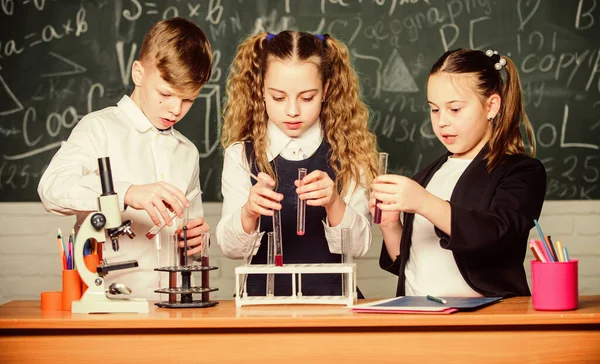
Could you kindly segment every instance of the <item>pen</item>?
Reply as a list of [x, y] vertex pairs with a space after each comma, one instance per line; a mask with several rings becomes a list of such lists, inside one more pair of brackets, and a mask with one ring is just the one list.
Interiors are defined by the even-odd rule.
[[427, 299], [430, 300], [443, 304], [447, 304], [447, 301], [444, 299], [429, 295], [426, 295]]

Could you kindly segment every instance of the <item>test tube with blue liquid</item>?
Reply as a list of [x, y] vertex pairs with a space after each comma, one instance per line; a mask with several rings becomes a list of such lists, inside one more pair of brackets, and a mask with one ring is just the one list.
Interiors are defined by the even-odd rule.
[[[306, 200], [303, 200], [298, 197], [297, 202], [297, 235], [302, 237], [305, 233], [305, 226], [306, 204]], [[302, 179], [306, 176], [307, 172], [307, 168], [299, 168], [298, 173], [299, 187], [303, 185]]]
[[[383, 175], [387, 174], [388, 154], [389, 153], [381, 152], [379, 153], [378, 170], [378, 175]], [[377, 207], [377, 203], [378, 204], [382, 202], [380, 200], [376, 200], [376, 204], [374, 213], [374, 217], [373, 222], [376, 224], [380, 224], [381, 222], [382, 213], [381, 209]]]

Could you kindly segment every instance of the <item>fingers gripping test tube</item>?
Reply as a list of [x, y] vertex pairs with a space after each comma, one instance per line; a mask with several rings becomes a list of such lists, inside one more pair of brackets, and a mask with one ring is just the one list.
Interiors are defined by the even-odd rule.
[[[167, 224], [163, 221], [160, 225], [156, 225], [151, 228], [145, 236], [146, 236], [146, 238], [150, 240], [154, 238], [166, 225]], [[192, 191], [185, 197], [188, 199], [189, 203], [190, 202], [196, 197], [197, 197], [200, 192], [199, 188], [194, 190]], [[170, 218], [172, 219], [176, 216], [175, 212], [171, 211], [169, 213]]]
[[[297, 235], [302, 237], [305, 233], [305, 227], [306, 205], [306, 200], [301, 200], [298, 196], [297, 203]], [[298, 180], [300, 180], [299, 186], [303, 186], [302, 180], [307, 174], [307, 168], [298, 168]]]
[[[381, 152], [379, 153], [378, 170], [378, 175], [383, 175], [387, 174], [388, 154], [389, 153]], [[381, 217], [382, 213], [381, 209], [377, 207], [377, 203], [378, 204], [382, 202], [380, 200], [376, 200], [376, 204], [374, 213], [374, 217], [373, 221], [376, 225], [381, 223]]]
[[[267, 265], [275, 265], [274, 252], [274, 236], [272, 231], [267, 233], [268, 238], [267, 255]], [[266, 284], [266, 297], [274, 297], [274, 274], [268, 272], [266, 279], [267, 279]]]

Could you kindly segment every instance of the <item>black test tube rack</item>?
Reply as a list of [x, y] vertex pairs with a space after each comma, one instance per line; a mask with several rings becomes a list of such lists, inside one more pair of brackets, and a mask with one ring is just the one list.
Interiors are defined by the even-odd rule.
[[[209, 284], [209, 271], [219, 269], [215, 266], [210, 266], [208, 254], [202, 254], [200, 265], [187, 265], [187, 260], [184, 253], [185, 249], [179, 248], [179, 257], [180, 265], [155, 268], [154, 271], [169, 272], [169, 287], [155, 290], [155, 292], [169, 295], [168, 301], [162, 301], [154, 303], [159, 307], [170, 308], [202, 308], [211, 307], [217, 305], [219, 301], [210, 301], [210, 292], [218, 291], [218, 288], [211, 288]], [[201, 286], [191, 286], [192, 272], [201, 272]], [[181, 286], [177, 286], [177, 274], [181, 274]], [[193, 294], [201, 294], [201, 299], [194, 299]], [[209, 250], [207, 245], [205, 250]]]

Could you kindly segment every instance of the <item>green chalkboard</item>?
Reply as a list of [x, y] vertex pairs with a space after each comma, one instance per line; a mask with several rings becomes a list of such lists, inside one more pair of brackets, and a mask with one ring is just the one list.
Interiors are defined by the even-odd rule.
[[91, 111], [115, 104], [122, 95], [131, 93], [130, 65], [137, 55], [144, 34], [151, 25], [162, 18], [183, 16], [199, 24], [208, 35], [214, 50], [213, 76], [188, 115], [177, 127], [197, 145], [201, 155], [201, 182], [205, 201], [221, 201], [220, 180], [222, 157], [219, 142], [225, 79], [237, 45], [246, 35], [265, 30], [276, 33], [283, 29], [328, 33], [341, 39], [348, 45], [360, 77], [365, 99], [372, 111], [371, 128], [378, 135], [379, 148], [390, 153], [390, 171], [410, 176], [444, 151], [433, 134], [429, 120], [425, 86], [429, 68], [445, 50], [460, 47], [497, 50], [515, 60], [521, 73], [527, 111], [533, 123], [538, 142], [538, 156], [548, 169], [547, 199], [600, 199], [600, 5], [597, 0], [279, 0], [172, 0], [168, 1], [116, 0], [63, 1], [57, 0], [0, 0], [0, 201], [38, 201], [36, 189], [41, 174], [60, 145], [81, 117]]

